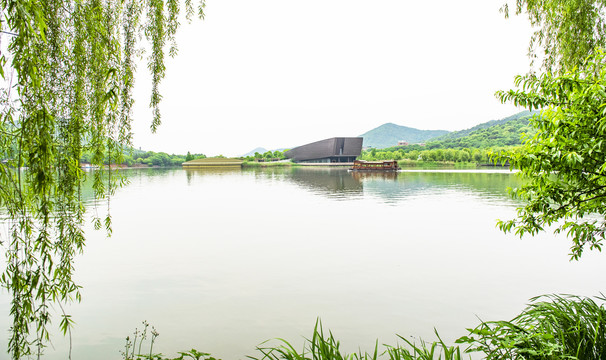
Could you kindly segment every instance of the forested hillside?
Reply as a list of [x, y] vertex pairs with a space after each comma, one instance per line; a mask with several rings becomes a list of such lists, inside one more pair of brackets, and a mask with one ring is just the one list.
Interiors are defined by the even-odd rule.
[[416, 143], [423, 143], [429, 140], [448, 133], [446, 130], [421, 130], [404, 126], [397, 125], [392, 123], [386, 123], [359, 136], [364, 137], [363, 144], [364, 147], [384, 148], [398, 145], [398, 141], [404, 140], [411, 144]]
[[501, 120], [495, 120], [487, 122], [466, 130], [452, 132], [432, 140], [427, 143], [427, 148], [431, 149], [438, 148], [484, 148], [510, 146], [520, 145], [522, 142], [522, 134], [531, 134], [535, 131], [529, 125], [529, 118], [537, 112], [524, 111]]

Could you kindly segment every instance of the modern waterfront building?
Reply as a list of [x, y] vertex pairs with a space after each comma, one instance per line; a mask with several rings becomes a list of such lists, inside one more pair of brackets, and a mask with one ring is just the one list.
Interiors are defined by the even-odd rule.
[[284, 153], [286, 157], [291, 159], [295, 162], [300, 163], [308, 162], [309, 163], [351, 163], [360, 155], [362, 147], [363, 137], [335, 137], [300, 146], [292, 149]]

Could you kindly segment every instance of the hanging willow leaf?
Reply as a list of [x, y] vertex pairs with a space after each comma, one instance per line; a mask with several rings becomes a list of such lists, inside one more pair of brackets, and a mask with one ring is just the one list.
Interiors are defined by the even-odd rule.
[[[131, 147], [132, 95], [135, 73], [140, 54], [138, 41], [143, 34], [151, 45], [148, 68], [152, 76], [151, 106], [154, 113], [152, 130], [160, 124], [160, 83], [165, 74], [164, 48], [168, 40], [173, 48], [171, 54], [176, 53], [174, 38], [179, 25], [180, 0], [170, 0], [167, 7], [163, 0], [0, 0], [2, 43], [8, 50], [0, 54], [0, 75], [7, 86], [0, 89], [0, 161], [0, 206], [8, 215], [5, 225], [11, 235], [4, 244], [7, 265], [0, 282], [12, 296], [9, 353], [14, 360], [33, 354], [41, 354], [47, 343], [50, 320], [49, 305], [54, 302], [65, 302], [80, 299], [79, 287], [74, 283], [74, 256], [82, 251], [85, 242], [83, 226], [85, 208], [81, 188], [86, 177], [78, 163], [84, 151], [92, 153], [91, 164], [102, 167], [108, 162], [119, 162], [125, 149]], [[123, 180], [109, 169], [92, 173], [95, 199], [107, 198]], [[111, 220], [107, 215], [103, 224], [97, 214], [93, 225], [111, 233]], [[59, 328], [65, 333], [72, 323], [69, 315], [64, 314]], [[184, 0], [186, 17], [190, 19], [194, 12], [191, 0]], [[199, 10], [204, 8], [204, 0], [199, 0]]]

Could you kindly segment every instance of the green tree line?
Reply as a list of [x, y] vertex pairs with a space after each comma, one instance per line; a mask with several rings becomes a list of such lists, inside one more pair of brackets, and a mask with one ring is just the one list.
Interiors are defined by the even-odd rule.
[[[189, 152], [185, 155], [167, 154], [169, 153], [161, 152], [133, 150], [129, 152], [125, 152], [119, 160], [121, 162], [112, 161], [109, 157], [105, 157], [103, 161], [103, 165], [121, 165], [130, 167], [137, 166], [158, 166], [162, 167], [179, 166], [184, 162], [192, 160], [206, 158], [206, 155], [202, 154], [192, 154]], [[88, 152], [83, 152], [80, 158], [80, 163], [91, 163], [94, 155], [93, 152], [87, 151]]]
[[282, 151], [278, 150], [274, 150], [276, 151], [267, 151], [263, 153], [255, 152], [254, 155], [250, 156], [243, 157], [242, 159], [248, 161], [274, 161], [286, 159], [285, 155], [284, 154], [287, 150]]
[[429, 149], [416, 145], [417, 146], [398, 147], [383, 149], [375, 149], [363, 150], [358, 159], [369, 161], [394, 160], [428, 161], [435, 162], [474, 162], [478, 164], [484, 164], [492, 162], [492, 154], [497, 154], [509, 149], [509, 147], [484, 149], [482, 148], [464, 148], [460, 149], [442, 148]]

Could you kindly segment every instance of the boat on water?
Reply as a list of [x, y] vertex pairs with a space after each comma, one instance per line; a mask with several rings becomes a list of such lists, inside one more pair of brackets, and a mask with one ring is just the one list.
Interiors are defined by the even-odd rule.
[[397, 171], [400, 169], [396, 160], [374, 161], [355, 160], [352, 168], [349, 169], [352, 171]]

